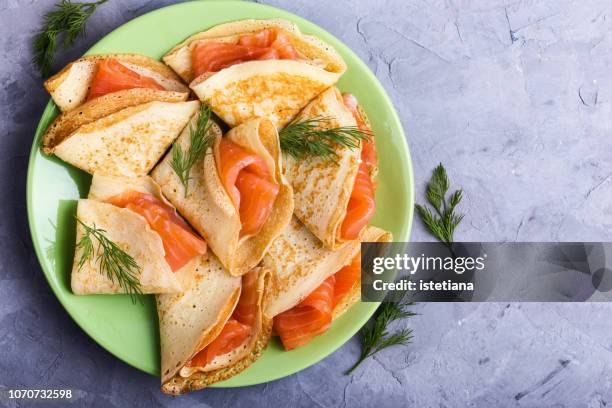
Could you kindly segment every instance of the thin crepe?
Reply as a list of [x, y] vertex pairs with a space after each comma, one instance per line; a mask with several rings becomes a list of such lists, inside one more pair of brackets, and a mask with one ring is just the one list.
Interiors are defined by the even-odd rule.
[[168, 91], [181, 92], [188, 92], [187, 88], [180, 80], [173, 71], [162, 63], [144, 55], [132, 54], [102, 54], [83, 57], [69, 64], [57, 74], [45, 81], [44, 85], [59, 109], [64, 112], [74, 109], [86, 101], [92, 81], [96, 72], [98, 63], [108, 57], [116, 59], [122, 64], [133, 71], [151, 78]]
[[144, 88], [134, 88], [104, 95], [87, 102], [72, 110], [59, 114], [48, 127], [43, 136], [43, 152], [47, 154], [52, 154], [54, 148], [72, 133], [82, 126], [126, 108], [147, 103], [154, 101], [169, 102], [182, 102], [188, 99], [189, 93], [185, 92], [163, 91]]
[[[256, 117], [267, 117], [280, 128], [290, 121], [311, 99], [336, 82], [346, 69], [346, 64], [333, 48], [316, 37], [301, 34], [298, 27], [289, 21], [277, 19], [269, 20], [259, 20], [249, 19], [220, 25], [190, 37], [166, 54], [162, 59], [187, 82], [191, 81], [190, 87], [201, 100], [209, 105], [220, 118], [232, 127]], [[295, 60], [262, 60], [243, 62], [215, 72], [205, 73], [195, 79], [191, 56], [192, 51], [197, 44], [203, 42], [234, 43], [243, 35], [254, 33], [267, 28], [282, 30], [302, 58]]]
[[238, 349], [217, 357], [206, 367], [185, 367], [185, 364], [217, 337], [232, 314], [240, 296], [241, 278], [229, 275], [212, 253], [208, 260], [203, 262], [196, 270], [185, 291], [179, 294], [157, 296], [157, 302], [160, 325], [162, 384], [161, 389], [164, 393], [177, 395], [203, 388], [236, 375], [245, 369], [256, 360], [267, 345], [272, 330], [272, 319], [264, 313], [269, 294], [270, 281], [270, 272], [264, 268], [257, 268], [257, 311], [253, 331], [247, 340]]
[[267, 313], [273, 317], [297, 305], [314, 290], [326, 279], [344, 266], [349, 264], [355, 255], [359, 253], [359, 241], [351, 241], [334, 251], [327, 248], [301, 223], [294, 217], [281, 236], [274, 241], [263, 260], [262, 264], [274, 272], [276, 279], [275, 289], [271, 297]]
[[[359, 240], [350, 241], [343, 244], [340, 248], [333, 250], [326, 247], [301, 223], [295, 217], [283, 233], [273, 244], [264, 258], [262, 264], [274, 272], [276, 279], [276, 284], [268, 305], [267, 314], [273, 317], [296, 306], [318, 287], [321, 283], [344, 267], [350, 264], [354, 258], [360, 254], [360, 242], [387, 242], [391, 240], [391, 234], [377, 227], [367, 226], [362, 233]], [[355, 303], [360, 298], [360, 284], [356, 284], [338, 303], [333, 313], [335, 318]]]
[[[163, 196], [159, 187], [150, 177], [131, 178], [106, 176], [94, 174], [88, 198], [79, 200], [77, 208], [77, 218], [87, 226], [105, 230], [104, 235], [133, 258], [141, 269], [138, 279], [142, 293], [168, 293], [181, 291], [181, 283], [166, 261], [161, 236], [151, 229], [146, 219], [140, 215], [126, 208], [120, 208], [105, 202], [110, 198], [127, 191], [137, 191], [153, 195], [169, 206], [172, 206]], [[100, 265], [94, 258], [79, 268], [79, 262], [82, 255], [82, 249], [76, 248], [71, 277], [71, 286], [73, 293], [80, 295], [89, 294], [118, 294], [124, 292], [116, 280], [112, 281], [100, 269]], [[201, 257], [196, 257], [177, 272], [191, 273]], [[81, 224], [77, 223], [76, 243], [78, 243], [85, 231]], [[98, 242], [93, 240], [95, 250]]]
[[99, 172], [105, 174], [135, 177], [146, 175], [153, 167], [183, 129], [189, 120], [197, 110], [200, 104], [196, 101], [180, 102], [168, 102], [154, 101], [134, 106], [128, 107], [79, 127], [50, 150], [50, 151], [63, 160], [89, 173]]
[[[261, 156], [273, 167], [270, 172], [279, 185], [279, 191], [269, 218], [256, 235], [240, 237], [241, 222], [239, 214], [222, 184], [217, 168], [218, 152], [218, 145], [221, 139], [221, 130], [215, 125], [211, 128], [215, 139], [214, 146], [196, 162], [191, 171], [188, 192], [185, 196], [185, 189], [171, 166], [172, 152], [170, 152], [152, 172], [152, 176], [162, 187], [163, 192], [189, 222], [205, 239], [212, 250], [232, 275], [242, 275], [257, 265], [261, 260], [274, 239], [281, 234], [284, 228], [290, 221], [293, 210], [293, 192], [282, 174], [282, 163], [278, 135], [272, 123], [265, 118], [251, 120], [227, 133], [227, 138]], [[183, 150], [188, 149], [191, 143], [188, 126], [177, 140]], [[198, 117], [193, 117], [192, 124], [196, 121]]]
[[[338, 146], [335, 150], [337, 156], [331, 160], [327, 158], [318, 158], [295, 159], [289, 155], [285, 155], [284, 162], [285, 175], [293, 188], [295, 201], [295, 214], [300, 221], [308, 227], [310, 231], [328, 247], [333, 249], [338, 248], [346, 241], [340, 237], [340, 228], [344, 219], [360, 163], [361, 147], [354, 149]], [[352, 114], [345, 106], [341, 95], [336, 88], [332, 87], [313, 100], [297, 117], [296, 121], [324, 117], [328, 119], [323, 127], [332, 128], [350, 126], [355, 127], [357, 124]]]
[[300, 55], [304, 57], [301, 61], [321, 68], [331, 73], [342, 74], [346, 69], [346, 65], [341, 56], [328, 44], [316, 37], [302, 34], [297, 25], [287, 20], [279, 19], [260, 20], [256, 19], [247, 19], [221, 24], [191, 36], [176, 46], [163, 57], [163, 61], [175, 71], [184, 81], [189, 83], [195, 79], [191, 56], [193, 48], [200, 42], [220, 42], [235, 43], [241, 36], [255, 33], [264, 29], [271, 29], [282, 30], [287, 36]]
[[327, 72], [308, 64], [290, 60], [267, 60], [263, 61], [251, 61], [229, 67], [207, 78], [199, 77], [189, 85], [199, 99], [210, 106], [217, 115], [232, 128], [252, 118], [261, 117], [268, 117], [277, 127], [282, 128], [314, 97], [337, 82], [339, 75]]

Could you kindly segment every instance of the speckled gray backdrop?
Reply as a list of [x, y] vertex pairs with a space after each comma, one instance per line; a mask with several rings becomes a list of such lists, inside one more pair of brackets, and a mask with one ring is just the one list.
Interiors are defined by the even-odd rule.
[[[319, 24], [349, 45], [374, 71], [398, 108], [411, 147], [418, 197], [432, 168], [442, 160], [455, 183], [464, 188], [466, 217], [456, 237], [465, 241], [612, 240], [612, 2], [608, 0], [440, 0], [332, 1], [276, 0], [269, 2]], [[612, 304], [420, 304], [416, 308], [421, 315], [406, 322], [415, 330], [415, 342], [408, 347], [386, 351], [368, 361], [352, 378], [342, 375], [360, 351], [356, 338], [322, 362], [291, 377], [264, 385], [230, 390], [212, 389], [179, 398], [166, 397], [158, 391], [158, 379], [127, 366], [99, 347], [74, 324], [50, 291], [34, 255], [26, 220], [25, 189], [27, 159], [37, 121], [48, 98], [30, 62], [29, 44], [42, 16], [56, 0], [0, 0], [0, 189], [4, 203], [0, 207], [0, 388], [73, 388], [75, 404], [93, 406], [304, 406], [527, 407], [604, 407], [612, 404]], [[89, 25], [86, 38], [59, 58], [56, 68], [78, 56], [109, 31], [128, 20], [173, 1], [110, 1], [97, 12]], [[412, 240], [429, 240], [420, 223], [415, 221]]]

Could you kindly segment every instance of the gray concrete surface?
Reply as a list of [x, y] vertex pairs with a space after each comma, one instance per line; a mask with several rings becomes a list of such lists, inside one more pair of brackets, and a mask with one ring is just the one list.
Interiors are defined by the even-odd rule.
[[[608, 0], [436, 0], [334, 1], [274, 0], [269, 3], [308, 18], [342, 39], [365, 60], [387, 89], [401, 116], [412, 154], [419, 197], [432, 168], [440, 161], [446, 165], [454, 184], [465, 188], [465, 219], [457, 233], [458, 240], [480, 241], [612, 240], [612, 3]], [[385, 351], [369, 361], [352, 377], [341, 375], [359, 353], [357, 338], [320, 363], [293, 376], [264, 385], [232, 390], [212, 389], [173, 399], [158, 392], [158, 379], [131, 368], [100, 348], [73, 323], [48, 288], [34, 255], [26, 221], [25, 186], [27, 159], [37, 120], [48, 98], [30, 62], [29, 44], [43, 14], [56, 0], [0, 0], [0, 188], [4, 202], [0, 209], [0, 387], [71, 388], [76, 393], [75, 404], [93, 406], [265, 406], [566, 407], [602, 407], [612, 405], [612, 304], [421, 304], [415, 308], [421, 315], [403, 323], [413, 328], [416, 336], [412, 346]], [[173, 1], [110, 1], [92, 18], [86, 38], [60, 57], [56, 68], [81, 54], [102, 36], [123, 22]], [[418, 221], [414, 224], [412, 240], [430, 240]]]

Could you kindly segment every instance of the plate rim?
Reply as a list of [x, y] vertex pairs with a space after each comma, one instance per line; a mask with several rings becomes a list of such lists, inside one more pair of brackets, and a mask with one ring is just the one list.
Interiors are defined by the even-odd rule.
[[[281, 8], [265, 4], [246, 2], [239, 0], [197, 0], [173, 4], [158, 8], [136, 17], [115, 28], [96, 41], [83, 55], [89, 55], [96, 46], [107, 37], [121, 30], [127, 25], [140, 19], [149, 18], [153, 15], [164, 12], [168, 9], [186, 7], [196, 4], [206, 6], [212, 4], [222, 5], [229, 3], [240, 3], [245, 7], [260, 8], [287, 14], [290, 19], [298, 24], [305, 23], [313, 26], [332, 38], [342, 48], [344, 53], [350, 54], [364, 72], [373, 86], [377, 88], [385, 102], [391, 108], [387, 110], [394, 124], [390, 127], [398, 128], [401, 139], [401, 150], [400, 154], [409, 173], [403, 177], [407, 186], [407, 199], [406, 222], [398, 237], [394, 237], [394, 241], [398, 242], [409, 241], [414, 217], [415, 192], [414, 173], [411, 154], [401, 120], [393, 103], [387, 92], [376, 76], [362, 59], [346, 44], [328, 31], [312, 21]], [[157, 377], [160, 373], [153, 373], [120, 356], [99, 336], [94, 335], [93, 331], [82, 325], [76, 315], [68, 306], [60, 289], [51, 278], [51, 271], [47, 271], [44, 261], [45, 251], [36, 238], [38, 234], [34, 221], [32, 200], [35, 157], [38, 152], [43, 132], [43, 118], [57, 109], [50, 97], [38, 120], [28, 158], [26, 185], [26, 202], [29, 231], [39, 266], [55, 296], [71, 318], [92, 340], [120, 361], [138, 370]], [[356, 330], [349, 330], [344, 341], [332, 348], [325, 354], [302, 364], [298, 364], [286, 370], [278, 370], [279, 374], [262, 381], [253, 381], [237, 385], [212, 384], [212, 388], [229, 388], [249, 386], [270, 382], [292, 375], [318, 363], [332, 354], [349, 341], [371, 317], [379, 306], [380, 302], [372, 302], [367, 304], [367, 311], [355, 321]], [[40, 133], [39, 140], [35, 137]]]

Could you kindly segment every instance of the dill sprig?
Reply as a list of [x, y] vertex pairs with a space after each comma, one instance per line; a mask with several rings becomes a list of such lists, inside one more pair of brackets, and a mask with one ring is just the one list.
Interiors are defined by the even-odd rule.
[[177, 140], [172, 147], [172, 157], [170, 165], [179, 178], [185, 189], [184, 194], [186, 198], [187, 194], [189, 181], [191, 179], [190, 172], [193, 166], [206, 150], [211, 146], [214, 141], [214, 137], [210, 133], [212, 125], [211, 116], [211, 109], [206, 105], [202, 104], [197, 121], [196, 126], [190, 125], [189, 131], [190, 135], [190, 146], [185, 153]]
[[44, 17], [43, 25], [39, 33], [34, 37], [33, 44], [33, 57], [32, 62], [36, 65], [43, 76], [45, 76], [49, 73], [59, 42], [58, 36], [62, 36], [61, 47], [66, 48], [72, 45], [78, 36], [84, 35], [85, 25], [88, 19], [93, 13], [98, 6], [106, 2], [108, 0], [100, 0], [96, 2], [86, 3], [74, 3], [69, 0], [61, 0], [54, 10], [47, 13]]
[[[141, 268], [132, 257], [124, 251], [112, 241], [105, 236], [106, 231], [95, 226], [90, 227], [77, 218], [77, 222], [84, 228], [85, 233], [77, 243], [76, 248], [82, 251], [78, 262], [79, 270], [87, 263], [92, 261], [98, 263], [101, 274], [106, 275], [111, 282], [117, 282], [124, 292], [130, 295], [133, 303], [135, 303], [136, 295], [142, 294], [138, 277], [140, 273]], [[97, 241], [97, 248], [94, 244], [94, 240]]]
[[450, 186], [450, 183], [445, 169], [443, 165], [439, 164], [434, 170], [431, 178], [427, 186], [426, 195], [427, 200], [434, 209], [435, 213], [431, 211], [428, 207], [416, 204], [416, 208], [424, 224], [435, 237], [442, 242], [449, 245], [453, 242], [454, 231], [463, 218], [464, 214], [455, 214], [455, 209], [462, 199], [462, 190], [460, 189], [451, 194], [449, 200], [445, 199]]
[[332, 158], [337, 157], [336, 148], [340, 146], [352, 149], [358, 148], [361, 141], [371, 138], [371, 133], [366, 130], [361, 130], [356, 126], [350, 126], [331, 128], [326, 128], [330, 121], [330, 117], [317, 117], [300, 121], [292, 122], [279, 132], [281, 150], [286, 153], [297, 159], [302, 159], [308, 157], [314, 157]]
[[375, 319], [362, 328], [361, 332], [362, 336], [362, 350], [360, 356], [356, 362], [345, 374], [351, 374], [364, 360], [381, 351], [387, 348], [398, 345], [406, 345], [410, 343], [412, 338], [412, 330], [405, 328], [389, 333], [389, 325], [398, 319], [407, 318], [417, 314], [406, 308], [415, 304], [407, 300], [406, 292], [396, 301], [387, 299], [382, 302], [377, 312]]

